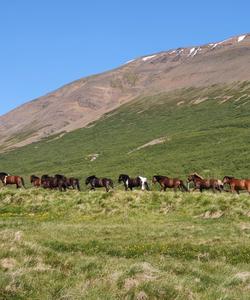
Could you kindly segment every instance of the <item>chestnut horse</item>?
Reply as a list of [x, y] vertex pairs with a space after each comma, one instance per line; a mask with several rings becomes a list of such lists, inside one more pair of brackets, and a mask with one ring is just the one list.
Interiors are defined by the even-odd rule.
[[230, 187], [232, 193], [236, 191], [238, 195], [240, 190], [247, 190], [250, 195], [250, 179], [237, 179], [233, 177], [229, 176], [225, 176], [223, 179], [223, 184], [228, 184]]
[[166, 176], [156, 175], [154, 175], [152, 181], [154, 184], [158, 182], [159, 183], [161, 187], [161, 191], [166, 191], [167, 188], [174, 188], [174, 191], [177, 191], [177, 189], [184, 191], [188, 191], [187, 187], [184, 185], [183, 181], [177, 178], [170, 178]]
[[220, 193], [223, 189], [223, 183], [221, 180], [217, 179], [205, 179], [198, 174], [197, 173], [193, 173], [188, 176], [188, 183], [193, 182], [194, 186], [194, 190], [199, 189], [201, 193], [204, 189], [212, 189], [214, 193], [217, 189]]
[[5, 185], [10, 185], [15, 184], [17, 189], [22, 187], [22, 185], [25, 189], [26, 188], [24, 182], [23, 178], [19, 176], [15, 176], [9, 175], [7, 177], [6, 175], [3, 181], [4, 185], [7, 186]]
[[36, 187], [40, 187], [41, 185], [41, 179], [38, 177], [34, 175], [31, 175], [30, 177], [30, 181], [33, 186]]

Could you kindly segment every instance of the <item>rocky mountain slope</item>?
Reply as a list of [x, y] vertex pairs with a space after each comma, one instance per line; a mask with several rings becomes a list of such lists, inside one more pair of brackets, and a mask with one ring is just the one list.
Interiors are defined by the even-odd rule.
[[104, 114], [137, 97], [157, 94], [187, 87], [206, 87], [214, 84], [238, 82], [250, 80], [250, 33], [228, 39], [224, 41], [196, 47], [180, 48], [143, 57], [132, 60], [114, 70], [97, 75], [81, 79], [64, 86], [53, 92], [27, 103], [0, 117], [0, 131], [1, 151], [15, 147], [19, 147], [33, 142], [54, 134], [67, 132], [84, 127], [91, 122], [96, 120]]

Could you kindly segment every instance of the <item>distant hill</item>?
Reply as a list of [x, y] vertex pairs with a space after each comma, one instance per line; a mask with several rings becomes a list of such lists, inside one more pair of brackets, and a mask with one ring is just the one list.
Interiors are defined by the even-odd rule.
[[[81, 79], [71, 83], [51, 93], [27, 103], [0, 117], [0, 151], [5, 151], [14, 147], [19, 147], [54, 135], [61, 136], [66, 132], [85, 127], [92, 122], [97, 120], [106, 114], [126, 103], [130, 103], [130, 109], [135, 109], [139, 104], [138, 99], [144, 99], [144, 106], [150, 106], [151, 110], [155, 112], [155, 117], [168, 112], [160, 105], [161, 101], [168, 103], [170, 97], [177, 112], [182, 111], [185, 116], [180, 119], [171, 119], [171, 126], [180, 126], [185, 130], [183, 118], [188, 118], [192, 121], [196, 110], [201, 108], [212, 109], [215, 104], [222, 116], [226, 115], [225, 109], [231, 102], [234, 108], [229, 115], [242, 110], [238, 107], [244, 106], [242, 113], [249, 108], [248, 100], [249, 90], [245, 91], [245, 87], [240, 84], [250, 80], [250, 34], [237, 36], [224, 41], [201, 46], [175, 49], [138, 58], [125, 64], [117, 69], [101, 74]], [[213, 85], [222, 86], [230, 86], [238, 92], [228, 102], [226, 97], [230, 97], [230, 92], [221, 91], [213, 98]], [[129, 126], [129, 115], [115, 121], [109, 131], [118, 134], [114, 129], [124, 119], [124, 126]], [[152, 135], [152, 139], [161, 137], [169, 134], [166, 126], [166, 133], [155, 130], [153, 124], [147, 129], [159, 135]], [[88, 132], [96, 129], [86, 129], [86, 138], [82, 143], [91, 143], [91, 137]], [[211, 94], [205, 96], [209, 101], [202, 98], [207, 86]], [[186, 88], [191, 88], [194, 92], [193, 96], [189, 98]], [[217, 126], [226, 126], [226, 120], [221, 118]], [[100, 148], [95, 148], [93, 144], [90, 152], [101, 152]], [[139, 119], [145, 115], [137, 111], [136, 115]], [[181, 102], [187, 103], [188, 115]], [[238, 95], [242, 93], [242, 98], [237, 100]], [[171, 96], [176, 90], [177, 97]], [[144, 107], [140, 107], [143, 112], [147, 111]], [[83, 149], [83, 154], [89, 151]], [[138, 131], [140, 127], [132, 129]], [[130, 155], [137, 155], [135, 151]], [[243, 98], [246, 104], [241, 103]], [[141, 146], [135, 143], [134, 147]], [[165, 95], [163, 99], [159, 94]], [[206, 130], [206, 124], [202, 127]], [[149, 142], [145, 137], [145, 143]], [[130, 152], [134, 149], [126, 149]]]
[[63, 135], [59, 133], [37, 142], [0, 155], [0, 161], [1, 171], [17, 174], [28, 176], [34, 173], [38, 175], [62, 173], [68, 176], [73, 175], [79, 177], [82, 183], [86, 175], [109, 176], [114, 179], [117, 186], [117, 176], [121, 173], [127, 173], [131, 175], [144, 175], [151, 179], [154, 174], [185, 177], [191, 172], [198, 172], [205, 177], [217, 177], [221, 178], [225, 175], [232, 175], [242, 177], [249, 177], [250, 161], [249, 151], [250, 147], [250, 81], [229, 84], [219, 84], [208, 87], [185, 88], [152, 96], [143, 96], [125, 104], [85, 127]]

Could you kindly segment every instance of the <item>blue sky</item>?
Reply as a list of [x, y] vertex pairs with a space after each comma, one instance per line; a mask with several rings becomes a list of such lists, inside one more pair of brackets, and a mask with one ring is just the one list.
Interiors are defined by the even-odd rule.
[[132, 0], [37, 0], [0, 0], [0, 115], [27, 101], [43, 95], [69, 82], [82, 77], [114, 68], [133, 58], [176, 47], [196, 45], [225, 39], [234, 35], [250, 32], [250, 0], [229, 1], [231, 0], [204, 1]]

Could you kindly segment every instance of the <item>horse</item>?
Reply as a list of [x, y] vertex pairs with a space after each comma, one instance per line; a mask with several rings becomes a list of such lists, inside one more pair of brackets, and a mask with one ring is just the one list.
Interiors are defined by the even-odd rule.
[[53, 178], [51, 177], [47, 174], [44, 175], [42, 175], [41, 178], [41, 185], [43, 185], [43, 183], [49, 178]]
[[52, 177], [46, 174], [41, 177], [41, 184], [43, 188], [56, 189], [58, 188], [61, 192], [62, 190], [66, 191], [67, 187], [66, 182], [66, 177], [58, 174], [54, 176], [56, 177]]
[[98, 178], [94, 175], [93, 175], [86, 178], [85, 183], [86, 185], [90, 184], [91, 188], [89, 189], [94, 190], [96, 189], [94, 188], [105, 187], [107, 193], [110, 189], [111, 188], [109, 187], [114, 188], [113, 181], [111, 179], [105, 178]]
[[0, 179], [4, 185], [4, 179], [5, 177], [11, 175], [4, 172], [0, 172]]
[[223, 179], [223, 184], [228, 184], [230, 187], [232, 193], [237, 192], [238, 195], [239, 193], [239, 191], [242, 190], [247, 190], [250, 195], [250, 179], [237, 179], [231, 176], [225, 176]]
[[66, 183], [67, 187], [72, 187], [74, 189], [78, 189], [76, 190], [80, 191], [80, 186], [79, 179], [72, 177], [68, 178], [66, 178]]
[[23, 178], [19, 176], [16, 176], [8, 175], [4, 177], [3, 183], [6, 187], [6, 185], [10, 185], [15, 184], [17, 189], [22, 187], [22, 185], [25, 189], [26, 188], [24, 182]]
[[41, 185], [41, 179], [38, 177], [34, 175], [31, 175], [30, 178], [30, 183], [35, 187], [40, 187]]
[[143, 190], [149, 190], [149, 186], [147, 180], [147, 178], [140, 176], [135, 177], [137, 178], [130, 178], [128, 175], [124, 174], [120, 174], [118, 179], [118, 183], [119, 183], [123, 182], [126, 192], [129, 188], [132, 191], [134, 187], [139, 187]]
[[161, 187], [161, 191], [166, 191], [167, 188], [174, 188], [174, 191], [177, 191], [177, 189], [184, 191], [188, 191], [188, 188], [184, 185], [183, 181], [177, 178], [170, 178], [166, 176], [156, 175], [154, 175], [152, 181], [154, 184], [158, 182], [159, 183]]
[[190, 174], [187, 179], [188, 181], [188, 183], [193, 182], [194, 186], [194, 190], [199, 189], [201, 193], [204, 189], [212, 189], [215, 194], [216, 190], [220, 191], [219, 192], [223, 191], [224, 186], [222, 181], [218, 179], [204, 179], [203, 177], [196, 173], [192, 173], [194, 174]]

